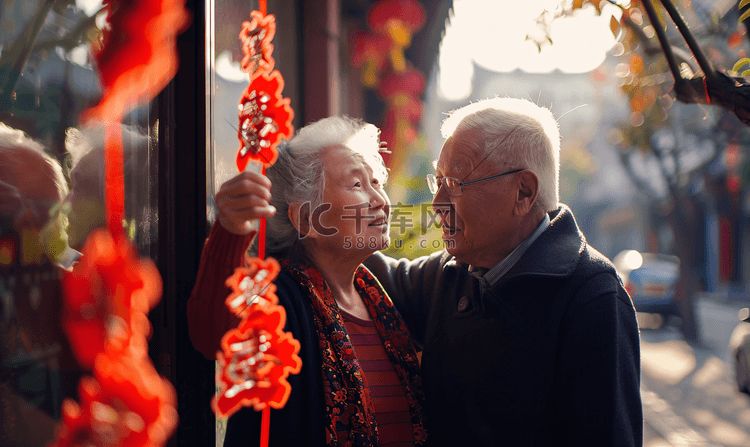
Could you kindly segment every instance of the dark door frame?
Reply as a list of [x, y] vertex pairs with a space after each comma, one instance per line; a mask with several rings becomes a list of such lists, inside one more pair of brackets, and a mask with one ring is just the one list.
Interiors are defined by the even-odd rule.
[[175, 446], [215, 446], [215, 418], [210, 405], [210, 400], [214, 392], [214, 362], [206, 359], [193, 348], [188, 332], [186, 306], [198, 269], [201, 252], [206, 233], [206, 167], [205, 66], [205, 6], [202, 0], [187, 0], [186, 6], [190, 11], [192, 18], [191, 27], [178, 37], [179, 70], [168, 86], [158, 97], [159, 219], [158, 263], [164, 286], [162, 302], [150, 313], [155, 335], [152, 339], [150, 353], [159, 372], [170, 380], [177, 390], [179, 425], [168, 445]]

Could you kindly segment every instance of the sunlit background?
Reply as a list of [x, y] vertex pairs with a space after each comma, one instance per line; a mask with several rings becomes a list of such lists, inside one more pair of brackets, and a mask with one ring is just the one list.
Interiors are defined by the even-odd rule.
[[517, 70], [527, 73], [585, 73], [590, 72], [604, 63], [607, 53], [617, 43], [610, 29], [610, 20], [613, 15], [618, 21], [623, 11], [613, 5], [605, 5], [600, 16], [591, 6], [575, 12], [575, 16], [553, 21], [549, 26], [549, 41], [539, 46], [534, 38], [544, 41], [547, 37], [539, 25], [540, 11], [547, 10], [548, 19], [561, 8], [560, 2], [553, 0], [536, 0], [520, 2], [481, 0], [459, 0], [454, 2], [454, 14], [451, 18], [440, 46], [437, 87], [439, 96], [448, 101], [466, 101], [470, 96], [474, 79], [474, 65], [495, 72], [512, 72]]

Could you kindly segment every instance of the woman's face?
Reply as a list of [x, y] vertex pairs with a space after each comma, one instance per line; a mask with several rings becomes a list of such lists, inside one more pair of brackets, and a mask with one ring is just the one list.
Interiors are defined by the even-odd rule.
[[316, 248], [332, 252], [357, 251], [367, 255], [386, 248], [390, 245], [389, 227], [390, 201], [383, 188], [383, 179], [376, 175], [372, 167], [362, 156], [343, 146], [327, 149], [323, 156], [325, 175], [324, 204], [312, 212], [312, 230], [316, 232], [315, 243]]

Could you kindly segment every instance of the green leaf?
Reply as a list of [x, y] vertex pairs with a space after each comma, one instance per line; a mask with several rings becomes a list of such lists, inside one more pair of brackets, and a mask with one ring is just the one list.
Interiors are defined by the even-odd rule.
[[741, 10], [741, 9], [749, 4], [750, 4], [750, 0], [741, 0], [741, 1], [738, 8]]
[[738, 72], [740, 68], [747, 64], [750, 64], [750, 58], [744, 57], [746, 58], [741, 58], [740, 60], [735, 63], [732, 69], [733, 72]]
[[738, 21], [738, 23], [741, 23], [750, 16], [750, 9], [746, 10], [741, 16]]

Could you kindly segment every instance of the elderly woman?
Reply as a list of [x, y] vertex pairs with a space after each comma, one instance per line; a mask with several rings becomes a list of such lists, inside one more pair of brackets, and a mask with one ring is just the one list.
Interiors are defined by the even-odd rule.
[[[423, 426], [422, 395], [416, 355], [403, 322], [377, 280], [361, 263], [371, 254], [389, 245], [389, 200], [383, 188], [387, 175], [379, 153], [378, 128], [347, 117], [330, 117], [304, 127], [286, 146], [280, 147], [278, 162], [267, 171], [268, 178], [247, 171], [224, 183], [216, 196], [218, 218], [204, 247], [199, 274], [187, 307], [193, 345], [209, 359], [215, 359], [221, 336], [237, 323], [223, 304], [230, 291], [222, 283], [242, 261], [254, 234], [250, 226], [253, 219], [268, 218], [267, 243], [269, 253], [281, 261], [282, 271], [275, 282], [280, 303], [287, 311], [286, 327], [301, 344], [302, 371], [288, 378], [293, 390], [284, 409], [271, 411], [271, 445], [308, 446], [404, 446], [423, 445], [426, 436]], [[224, 446], [247, 445], [259, 439], [260, 413], [245, 408], [229, 419]]]

